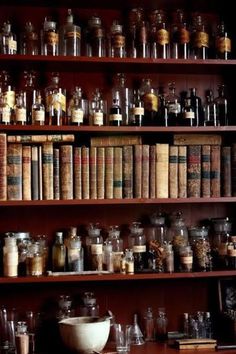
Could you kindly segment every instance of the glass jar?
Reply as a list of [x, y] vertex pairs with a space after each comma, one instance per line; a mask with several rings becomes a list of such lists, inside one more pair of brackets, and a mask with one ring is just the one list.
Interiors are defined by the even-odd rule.
[[122, 258], [123, 252], [123, 239], [120, 238], [120, 231], [118, 226], [116, 225], [112, 225], [109, 229], [108, 237], [106, 241], [107, 243], [111, 243], [112, 244], [113, 262], [113, 268], [114, 272], [120, 272], [121, 256]]
[[43, 255], [40, 246], [39, 242], [35, 242], [30, 245], [29, 244], [29, 248], [26, 260], [26, 272], [27, 276], [39, 276], [43, 275], [43, 268], [44, 264], [43, 259]]
[[9, 277], [16, 277], [18, 274], [18, 250], [16, 242], [16, 238], [12, 235], [11, 237], [5, 237], [4, 240], [5, 246], [4, 244], [3, 251], [3, 272], [4, 276]]
[[130, 230], [130, 234], [128, 238], [129, 247], [133, 250], [134, 264], [134, 268], [135, 272], [139, 272], [143, 270], [146, 266], [146, 237], [144, 233], [144, 229], [140, 227], [141, 223], [137, 222], [133, 222], [131, 225]]
[[174, 272], [174, 255], [173, 248], [172, 244], [165, 244], [164, 247], [164, 270], [166, 273], [170, 273]]
[[109, 48], [109, 56], [112, 57], [117, 57], [122, 58], [126, 57], [126, 38], [123, 31], [123, 26], [116, 20], [114, 20], [110, 29], [110, 33]]
[[189, 228], [190, 240], [193, 252], [193, 267], [195, 271], [208, 271], [212, 270], [212, 264], [211, 249], [209, 240], [208, 235], [208, 230], [207, 228], [203, 226], [204, 227], [193, 227]]
[[69, 240], [69, 243], [67, 248], [67, 252], [68, 270], [70, 271], [74, 271], [81, 272], [84, 270], [83, 259], [84, 258], [82, 244], [80, 236], [75, 236], [75, 237]]
[[74, 24], [74, 17], [71, 9], [68, 9], [65, 23], [60, 30], [60, 53], [61, 55], [78, 56], [81, 54], [81, 28], [78, 26]]
[[192, 272], [193, 264], [193, 252], [191, 248], [191, 246], [184, 246], [180, 248], [180, 271], [183, 272]]
[[24, 32], [22, 32], [21, 36], [20, 49], [20, 53], [24, 55], [38, 55], [39, 53], [39, 38], [38, 34], [35, 30], [33, 25], [29, 20], [25, 25]]
[[86, 242], [88, 261], [90, 271], [91, 270], [95, 270], [102, 271], [103, 269], [103, 238], [101, 234], [101, 230], [99, 227], [99, 223], [90, 223], [89, 226], [88, 231], [88, 235], [86, 238]]
[[165, 308], [158, 308], [158, 311], [156, 323], [156, 335], [157, 339], [161, 341], [166, 340], [167, 336], [167, 330], [168, 320], [166, 314]]
[[72, 317], [74, 312], [72, 309], [72, 300], [70, 295], [67, 295], [63, 294], [59, 296], [58, 303], [59, 311], [58, 309], [57, 319], [59, 320], [63, 320], [61, 319]]
[[82, 304], [79, 309], [80, 315], [83, 316], [99, 316], [99, 306], [93, 292], [85, 292], [82, 297]]
[[43, 24], [43, 28], [41, 32], [41, 54], [44, 55], [54, 55], [52, 56], [58, 55], [59, 45], [59, 38], [57, 26], [57, 23], [49, 18], [45, 17], [44, 23]]
[[29, 352], [29, 335], [27, 330], [27, 326], [26, 322], [20, 321], [16, 325], [16, 333], [15, 337], [16, 347], [17, 354], [28, 354]]
[[106, 37], [104, 27], [103, 29], [101, 18], [96, 15], [94, 15], [89, 18], [87, 27], [85, 31], [86, 50], [85, 51], [87, 56], [103, 57], [106, 56]]
[[125, 267], [125, 274], [134, 274], [134, 261], [133, 250], [131, 249], [125, 249], [124, 263]]
[[212, 224], [213, 228], [212, 235], [212, 243], [211, 241], [213, 260], [213, 264], [215, 269], [226, 269], [228, 265], [228, 258], [227, 256], [228, 252], [227, 250], [229, 245], [231, 232], [232, 228], [232, 223], [228, 217], [224, 217], [226, 218], [217, 218], [211, 219]]
[[150, 216], [150, 218], [151, 226], [147, 228], [147, 239], [148, 241], [152, 240], [156, 240], [157, 241], [161, 244], [164, 244], [164, 241], [166, 241], [167, 229], [165, 222], [165, 216], [161, 213], [155, 213]]
[[152, 86], [152, 82], [150, 78], [143, 78], [141, 84], [140, 88], [140, 92], [141, 98], [144, 103], [144, 114], [143, 125], [146, 126], [153, 126], [157, 125], [158, 109], [158, 90]]
[[55, 239], [54, 243], [52, 247], [52, 271], [57, 272], [61, 272], [65, 271], [66, 259], [66, 248], [63, 242], [63, 233], [61, 232], [56, 232]]

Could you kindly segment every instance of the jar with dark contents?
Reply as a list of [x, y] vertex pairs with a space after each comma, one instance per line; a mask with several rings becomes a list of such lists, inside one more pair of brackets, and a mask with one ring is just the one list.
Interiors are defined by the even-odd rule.
[[193, 252], [193, 267], [195, 271], [208, 271], [212, 270], [212, 263], [211, 248], [208, 236], [208, 230], [206, 227], [202, 226], [203, 227], [193, 227], [189, 229], [189, 233], [191, 238], [191, 244]]

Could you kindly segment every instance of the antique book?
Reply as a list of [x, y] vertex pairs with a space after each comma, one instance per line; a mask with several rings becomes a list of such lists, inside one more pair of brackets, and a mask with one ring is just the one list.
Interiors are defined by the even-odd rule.
[[9, 143], [7, 147], [7, 199], [10, 200], [22, 200], [22, 144]]
[[142, 137], [138, 135], [111, 135], [109, 136], [101, 136], [91, 137], [90, 140], [90, 145], [95, 147], [118, 146], [133, 145], [142, 144]]
[[60, 195], [61, 199], [66, 200], [73, 199], [73, 145], [69, 145], [65, 144], [67, 145], [61, 145], [60, 148], [60, 178], [61, 176], [60, 183]]
[[46, 200], [53, 200], [54, 198], [53, 177], [53, 143], [48, 142], [50, 143], [43, 143], [42, 146], [42, 163], [43, 183], [43, 199]]
[[84, 146], [82, 146], [81, 156], [82, 178], [82, 199], [89, 199], [90, 197], [90, 174], [89, 169], [90, 171], [89, 158], [89, 148]]
[[221, 195], [221, 146], [219, 145], [214, 145], [212, 146], [211, 147], [211, 197], [220, 197]]
[[199, 145], [188, 145], [187, 148], [187, 196], [190, 197], [201, 197], [201, 146]]
[[90, 173], [90, 198], [93, 199], [97, 199], [97, 148], [95, 147], [90, 147], [89, 157]]
[[114, 174], [114, 148], [112, 147], [105, 147], [105, 198], [107, 199], [111, 199], [113, 198], [113, 194]]
[[169, 144], [163, 144], [156, 144], [156, 197], [159, 198], [168, 198], [169, 196]]
[[134, 146], [134, 198], [141, 198], [142, 196], [142, 146], [144, 146], [139, 144]]
[[123, 194], [123, 188], [122, 161], [122, 148], [120, 147], [114, 147], [114, 162], [113, 189], [113, 196], [115, 199], [119, 199], [122, 198]]
[[210, 178], [211, 166], [211, 146], [209, 145], [202, 145], [201, 156], [201, 187], [202, 193], [201, 191], [201, 196], [205, 198], [211, 196], [210, 187], [211, 182]]
[[39, 200], [42, 200], [43, 198], [43, 175], [42, 158], [42, 145], [39, 145], [38, 148], [38, 186], [39, 196]]
[[156, 198], [156, 146], [154, 145], [150, 145], [149, 156], [150, 160], [149, 158], [149, 189], [150, 189], [149, 193], [149, 197], [152, 198]]
[[213, 134], [193, 134], [189, 133], [191, 134], [174, 134], [173, 144], [176, 145], [221, 145], [222, 143], [222, 139], [221, 135]]
[[181, 350], [190, 350], [192, 351], [206, 349], [214, 349], [216, 346], [217, 342], [215, 339], [205, 338], [199, 338], [194, 339], [190, 338], [192, 339], [179, 339], [175, 341], [176, 346]]
[[60, 200], [60, 157], [59, 148], [53, 148], [53, 185], [54, 199], [56, 200]]
[[6, 140], [7, 142], [7, 137], [5, 133], [0, 133], [0, 201], [3, 201], [7, 199], [7, 145]]
[[222, 193], [221, 193], [223, 197], [231, 197], [232, 195], [232, 182], [231, 163], [231, 146], [222, 146], [221, 151], [221, 159], [222, 165], [221, 169], [222, 173], [222, 179], [221, 183], [222, 189]]
[[142, 182], [141, 180], [142, 188], [142, 198], [149, 198], [149, 182], [150, 174], [149, 176], [150, 160], [150, 146], [146, 144], [143, 144], [142, 147]]
[[122, 151], [123, 155], [122, 156], [123, 161], [122, 165], [123, 169], [123, 198], [133, 198], [133, 146], [123, 146]]
[[45, 134], [43, 135], [9, 135], [7, 136], [7, 140], [8, 142], [21, 143], [36, 143], [55, 142], [59, 143], [62, 142], [74, 142], [75, 138], [74, 134]]
[[169, 197], [172, 198], [178, 198], [178, 146], [174, 146], [172, 145], [170, 146], [169, 147]]
[[22, 150], [22, 194], [23, 200], [30, 200], [32, 199], [31, 190], [31, 146], [27, 145], [23, 145]]
[[187, 196], [187, 146], [178, 146], [178, 197], [181, 198], [186, 198]]
[[39, 166], [38, 157], [39, 159], [38, 152], [38, 146], [32, 146], [31, 157], [31, 171], [32, 189], [32, 200], [39, 200]]
[[100, 199], [104, 199], [105, 197], [105, 148], [103, 147], [98, 147], [97, 150], [97, 198]]
[[77, 146], [75, 147], [74, 148], [74, 198], [77, 199], [82, 199], [82, 158], [81, 154], [82, 152], [82, 148]]

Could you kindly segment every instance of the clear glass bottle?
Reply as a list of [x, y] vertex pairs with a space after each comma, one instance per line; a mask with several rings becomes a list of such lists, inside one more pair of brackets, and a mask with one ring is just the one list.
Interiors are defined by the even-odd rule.
[[11, 110], [8, 104], [7, 103], [6, 97], [1, 93], [0, 94], [0, 124], [8, 125], [11, 124]]
[[80, 236], [75, 236], [74, 238], [70, 239], [67, 251], [68, 270], [73, 271], [82, 272], [84, 269], [84, 265], [83, 267], [84, 261], [84, 257], [81, 239]]
[[100, 17], [96, 15], [93, 15], [88, 19], [88, 23], [87, 27], [85, 31], [85, 36], [86, 48], [85, 50], [86, 56], [105, 57], [106, 55], [106, 38], [105, 31], [103, 27], [102, 22]]
[[183, 272], [192, 272], [193, 266], [193, 252], [191, 248], [192, 247], [188, 245], [186, 246], [181, 247], [179, 252], [180, 258], [180, 271]]
[[99, 315], [99, 306], [93, 292], [85, 292], [82, 297], [82, 302], [83, 302], [79, 309], [80, 316], [87, 316], [98, 317]]
[[18, 274], [18, 250], [15, 237], [6, 237], [4, 238], [3, 255], [3, 275], [7, 277], [16, 277]]
[[25, 100], [27, 115], [27, 124], [32, 124], [32, 106], [35, 102], [36, 91], [35, 89], [36, 83], [35, 85], [36, 77], [36, 72], [32, 70], [30, 71], [24, 71], [23, 84], [23, 88]]
[[81, 54], [81, 28], [77, 25], [74, 24], [74, 17], [71, 9], [68, 9], [65, 23], [60, 30], [60, 53], [61, 55], [70, 56], [80, 56]]
[[196, 123], [196, 126], [202, 125], [204, 124], [203, 119], [204, 119], [203, 114], [203, 110], [201, 98], [198, 96], [197, 95], [197, 89], [193, 87], [193, 88], [188, 89], [190, 90], [190, 92], [189, 96], [191, 100], [191, 104], [194, 110]]
[[168, 84], [169, 92], [166, 96], [165, 99], [165, 103], [167, 112], [168, 126], [175, 126], [179, 124], [179, 122], [181, 111], [180, 97], [175, 93], [176, 89], [175, 84], [176, 83], [172, 82]]
[[[232, 223], [228, 217], [224, 217], [226, 218], [216, 218], [212, 219], [212, 224], [213, 228], [212, 232], [211, 245], [213, 260], [213, 264], [215, 269], [226, 269], [228, 266], [228, 258], [227, 256], [229, 253], [230, 244], [232, 227]], [[232, 251], [235, 247], [231, 247]], [[234, 253], [233, 251], [232, 254]]]
[[129, 248], [131, 248], [133, 252], [134, 262], [134, 270], [135, 272], [139, 272], [143, 271], [146, 267], [146, 257], [147, 259], [146, 250], [146, 237], [144, 233], [144, 230], [139, 222], [134, 222], [131, 224], [130, 231], [130, 235], [128, 236], [128, 240]]
[[173, 248], [172, 244], [164, 244], [164, 271], [167, 273], [173, 273], [174, 271], [174, 255]]
[[181, 117], [179, 120], [181, 126], [189, 126], [191, 127], [196, 126], [196, 122], [195, 111], [191, 101], [191, 99], [192, 98], [188, 97], [184, 99], [184, 103], [182, 111]]
[[20, 125], [26, 125], [27, 123], [27, 113], [25, 101], [25, 96], [23, 91], [20, 91], [17, 96], [16, 98], [15, 113], [15, 124]]
[[204, 107], [204, 126], [218, 126], [219, 124], [218, 118], [217, 117], [217, 113], [216, 104], [214, 100], [213, 92], [212, 90], [208, 90], [206, 93], [206, 101]]
[[144, 115], [144, 103], [141, 99], [140, 92], [139, 90], [134, 90], [133, 93], [133, 101], [131, 105], [130, 113], [130, 117], [129, 124], [133, 126], [141, 126], [143, 125]]
[[33, 243], [29, 245], [29, 249], [27, 254], [26, 263], [26, 274], [29, 276], [39, 276], [43, 275], [44, 265], [43, 255], [39, 242], [33, 242]]
[[190, 328], [189, 321], [189, 314], [185, 312], [184, 314], [183, 312], [183, 330], [184, 338], [190, 338], [190, 330], [189, 326]]
[[146, 126], [153, 126], [157, 125], [158, 109], [158, 93], [156, 88], [152, 87], [152, 82], [150, 78], [143, 78], [141, 84], [140, 88], [140, 92], [141, 98], [144, 103], [144, 114], [143, 125]]
[[125, 258], [124, 256], [125, 264], [125, 273], [128, 274], [134, 274], [134, 261], [133, 250], [131, 249], [125, 249]]
[[177, 9], [174, 13], [171, 30], [171, 57], [175, 59], [189, 59], [190, 41], [190, 36], [189, 27], [185, 17], [186, 17], [184, 11], [181, 9]]
[[70, 122], [71, 125], [75, 125], [79, 126], [84, 125], [86, 121], [87, 111], [88, 111], [87, 100], [83, 99], [82, 94], [82, 89], [79, 87], [78, 86], [73, 96], [73, 101], [70, 108], [71, 115]]
[[90, 121], [90, 125], [98, 126], [102, 126], [106, 124], [107, 106], [107, 101], [103, 99], [102, 94], [100, 91], [100, 89], [96, 88], [94, 94], [93, 92], [93, 97], [91, 101], [89, 103], [89, 109]]
[[66, 125], [67, 123], [66, 110], [66, 90], [63, 88], [59, 87], [60, 78], [58, 72], [52, 72], [49, 85], [45, 90], [46, 110], [46, 124], [49, 125]]
[[29, 20], [25, 25], [24, 30], [21, 34], [20, 39], [21, 37], [20, 44], [20, 53], [24, 55], [38, 55], [39, 53], [39, 38], [38, 34], [35, 30], [34, 26]]
[[222, 20], [217, 26], [217, 30], [216, 34], [215, 41], [216, 58], [227, 60], [231, 58], [231, 37], [228, 32], [225, 22]]
[[122, 125], [122, 121], [123, 117], [122, 116], [122, 112], [120, 104], [120, 96], [119, 91], [114, 91], [113, 94], [112, 104], [110, 108], [109, 115], [109, 125], [115, 126], [119, 126]]
[[27, 330], [27, 326], [26, 322], [22, 321], [20, 322], [19, 320], [16, 325], [16, 333], [15, 337], [16, 347], [17, 354], [29, 354], [29, 335]]
[[0, 91], [4, 94], [2, 95], [6, 98], [6, 102], [9, 106], [11, 110], [11, 122], [13, 125], [14, 121], [14, 116], [15, 98], [15, 90], [10, 83], [10, 76], [8, 72], [4, 70], [0, 72]]
[[0, 46], [2, 53], [3, 54], [17, 54], [17, 37], [15, 33], [13, 32], [12, 31], [12, 26], [10, 22], [8, 21], [6, 22], [4, 22], [1, 35], [0, 38], [1, 42], [2, 42]]
[[113, 225], [109, 227], [108, 236], [108, 237], [106, 240], [106, 242], [112, 244], [113, 262], [113, 268], [116, 273], [120, 272], [121, 256], [122, 258], [123, 252], [123, 240], [120, 236], [120, 231], [118, 226], [117, 225]]
[[165, 223], [166, 222], [165, 217], [166, 216], [162, 213], [153, 213], [150, 217], [151, 226], [146, 230], [147, 234], [147, 240], [149, 241], [153, 240], [158, 241], [162, 246], [166, 240], [167, 231], [167, 227]]
[[228, 126], [228, 100], [226, 96], [226, 89], [225, 85], [222, 84], [218, 86], [218, 95], [214, 100], [214, 101], [216, 105], [216, 119], [220, 126]]
[[36, 95], [35, 102], [36, 103], [32, 104], [32, 125], [38, 125], [40, 126], [45, 124], [45, 107], [42, 102], [42, 99], [40, 91], [36, 91]]
[[152, 58], [157, 58], [168, 59], [170, 56], [170, 35], [168, 26], [165, 12], [162, 10], [156, 10], [155, 19], [151, 29], [152, 33], [151, 55]]
[[136, 43], [137, 53], [137, 57], [142, 58], [149, 58], [150, 56], [150, 46], [149, 31], [149, 27], [148, 22], [144, 21], [142, 21], [137, 25], [136, 26], [136, 39], [137, 45]]
[[101, 230], [98, 223], [94, 224], [90, 223], [88, 229], [88, 235], [86, 238], [86, 243], [88, 258], [89, 265], [89, 269], [92, 270], [102, 271], [103, 269], [103, 238], [101, 234]]
[[157, 340], [162, 341], [167, 339], [167, 330], [168, 320], [166, 314], [165, 308], [158, 308], [158, 311], [156, 323], [156, 336]]
[[144, 333], [145, 341], [147, 342], [152, 341], [150, 342], [155, 341], [155, 324], [154, 315], [151, 307], [148, 307], [146, 311], [145, 310], [144, 319]]
[[110, 272], [114, 272], [113, 259], [113, 257], [112, 244], [108, 242], [107, 243], [107, 239], [104, 243], [103, 248], [103, 269]]
[[41, 54], [44, 55], [50, 55], [54, 56], [58, 55], [59, 47], [59, 36], [57, 27], [57, 23], [50, 18], [49, 17], [45, 17], [45, 18], [41, 32]]
[[122, 110], [122, 124], [124, 125], [128, 125], [129, 123], [130, 113], [131, 93], [131, 89], [128, 87], [127, 82], [126, 75], [122, 73], [117, 73], [114, 78], [114, 82], [112, 90], [113, 97], [114, 96], [116, 91], [120, 92], [119, 93], [121, 112]]
[[55, 239], [54, 243], [52, 247], [52, 271], [55, 272], [61, 272], [65, 271], [66, 265], [66, 248], [63, 242], [63, 233], [61, 232], [56, 232]]
[[57, 317], [58, 321], [59, 321], [66, 318], [73, 317], [73, 314], [74, 312], [72, 308], [72, 300], [70, 295], [68, 295], [62, 294], [61, 296], [60, 294], [58, 301], [58, 305], [59, 309], [58, 310]]
[[113, 22], [110, 29], [109, 50], [109, 56], [112, 57], [117, 57], [122, 58], [126, 57], [126, 39], [125, 35], [123, 31], [123, 26], [117, 20], [113, 20]]
[[194, 14], [193, 23], [192, 37], [191, 41], [192, 45], [191, 56], [195, 59], [208, 59], [209, 43], [209, 34], [206, 25], [205, 21], [202, 16], [202, 15], [198, 14]]
[[210, 244], [208, 234], [208, 230], [207, 228], [203, 226], [204, 227], [195, 227], [189, 228], [189, 231], [193, 253], [193, 267], [195, 271], [208, 271], [212, 270], [211, 245], [210, 247]]

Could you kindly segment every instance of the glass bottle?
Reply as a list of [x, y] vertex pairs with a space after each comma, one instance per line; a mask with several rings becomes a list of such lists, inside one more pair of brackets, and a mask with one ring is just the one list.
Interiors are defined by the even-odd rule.
[[98, 317], [99, 315], [99, 306], [93, 292], [85, 292], [82, 297], [82, 305], [81, 305], [79, 310], [80, 316], [87, 316]]
[[119, 126], [122, 125], [122, 112], [120, 104], [120, 96], [119, 91], [114, 91], [116, 92], [113, 92], [112, 106], [111, 106], [109, 114], [109, 125], [115, 126]]
[[189, 88], [190, 92], [189, 96], [191, 101], [191, 104], [194, 110], [195, 116], [196, 126], [202, 125], [204, 124], [203, 119], [203, 110], [201, 98], [198, 96], [197, 95], [197, 89], [195, 88]]
[[140, 93], [142, 100], [144, 103], [144, 114], [143, 125], [146, 126], [153, 126], [157, 125], [158, 102], [158, 98], [157, 89], [152, 88], [152, 82], [150, 78], [143, 78], [141, 84], [140, 89]]
[[16, 347], [17, 354], [29, 354], [29, 335], [27, 330], [27, 326], [26, 322], [22, 321], [18, 321], [16, 325], [16, 333], [15, 337]]
[[130, 230], [130, 234], [128, 238], [129, 249], [130, 248], [131, 248], [133, 252], [134, 262], [134, 271], [136, 272], [140, 272], [144, 270], [146, 266], [146, 237], [144, 233], [144, 229], [139, 226], [141, 226], [139, 222], [133, 222], [131, 225]]
[[32, 124], [32, 106], [35, 102], [35, 97], [36, 93], [35, 86], [36, 72], [34, 71], [24, 71], [24, 76], [23, 89], [25, 96], [25, 100], [27, 115], [27, 124]]
[[59, 83], [60, 79], [59, 74], [60, 73], [54, 72], [51, 74], [49, 86], [45, 89], [46, 111], [46, 124], [49, 125], [63, 125], [67, 124], [66, 115], [66, 90], [63, 88], [59, 87]]
[[136, 26], [136, 39], [137, 45], [136, 43], [137, 53], [137, 57], [142, 58], [149, 58], [150, 56], [150, 46], [149, 33], [149, 29], [148, 22], [144, 21], [142, 21], [137, 25]]
[[2, 54], [17, 54], [17, 39], [16, 34], [12, 32], [11, 26], [12, 26], [10, 22], [8, 21], [6, 22], [4, 22], [1, 35], [0, 37], [1, 43], [0, 47], [2, 51]]
[[18, 274], [18, 250], [15, 237], [6, 237], [4, 238], [3, 255], [3, 275], [7, 277], [16, 277]]
[[192, 272], [193, 266], [193, 252], [191, 248], [192, 247], [188, 245], [186, 246], [181, 247], [179, 252], [180, 256], [180, 271], [183, 272]]
[[[227, 254], [229, 253], [232, 225], [232, 223], [228, 217], [224, 217], [226, 218], [216, 218], [212, 219], [212, 224], [213, 228], [212, 232], [211, 249], [212, 247], [213, 264], [215, 269], [226, 269], [228, 266], [228, 259]], [[233, 246], [232, 249], [234, 248]]]
[[88, 109], [87, 104], [87, 100], [83, 99], [82, 96], [82, 89], [79, 87], [77, 87], [77, 89], [74, 94], [73, 97], [73, 101], [71, 107], [70, 106], [71, 112], [71, 120], [70, 118], [71, 125], [78, 125], [76, 126], [84, 125], [84, 119], [86, 119], [87, 111]]
[[63, 294], [59, 296], [58, 305], [59, 309], [58, 310], [57, 317], [58, 321], [59, 321], [66, 318], [73, 317], [73, 312], [74, 312], [72, 308], [72, 300], [70, 295], [67, 295]]
[[164, 270], [166, 273], [170, 273], [174, 272], [174, 255], [173, 248], [172, 244], [164, 244]]
[[4, 124], [7, 125], [11, 124], [11, 110], [8, 104], [7, 103], [6, 97], [1, 93], [0, 94], [0, 124]]
[[147, 240], [149, 241], [153, 240], [158, 241], [162, 246], [166, 240], [167, 228], [165, 222], [165, 215], [162, 213], [153, 213], [150, 217], [151, 226], [146, 230], [147, 234]]
[[0, 72], [0, 90], [3, 94], [6, 100], [6, 102], [9, 106], [11, 111], [11, 123], [13, 123], [14, 110], [15, 104], [15, 91], [11, 84], [10, 83], [10, 77], [8, 72], [4, 70]]
[[193, 252], [193, 266], [195, 271], [207, 271], [212, 270], [211, 249], [209, 240], [208, 235], [208, 230], [207, 228], [203, 226], [204, 227], [198, 227], [190, 228], [189, 231], [191, 239], [191, 244]]
[[170, 56], [169, 50], [170, 40], [170, 35], [168, 26], [165, 12], [162, 10], [156, 10], [156, 19], [152, 27], [152, 36], [151, 53], [151, 57], [153, 58], [157, 58], [168, 59]]
[[219, 122], [217, 118], [217, 114], [216, 103], [215, 103], [212, 90], [208, 90], [206, 93], [206, 101], [204, 107], [204, 126], [218, 126], [219, 124]]
[[218, 86], [218, 95], [214, 100], [214, 101], [216, 105], [216, 119], [220, 126], [228, 126], [228, 100], [225, 93], [225, 84], [224, 86], [223, 84]]
[[99, 89], [100, 88], [96, 88], [94, 93], [93, 94], [92, 93], [93, 97], [89, 104], [90, 126], [91, 125], [98, 126], [102, 126], [106, 124], [107, 104], [106, 100], [103, 99], [102, 94]]
[[74, 17], [71, 9], [68, 9], [65, 23], [60, 30], [60, 53], [61, 55], [70, 56], [79, 56], [81, 53], [81, 28], [78, 26], [74, 24]]
[[158, 114], [157, 125], [159, 126], [163, 126], [167, 127], [168, 125], [168, 118], [166, 102], [166, 95], [163, 87], [161, 85], [159, 88], [159, 103]]
[[101, 18], [96, 15], [94, 15], [89, 18], [85, 36], [86, 40], [86, 56], [105, 57], [106, 55], [106, 39], [105, 30], [103, 27], [102, 23]]
[[25, 103], [25, 99], [24, 92], [20, 91], [22, 92], [19, 92], [16, 98], [15, 113], [15, 124], [22, 125], [26, 125], [27, 123], [27, 112]]
[[189, 314], [187, 313], [183, 313], [183, 328], [184, 338], [189, 338], [190, 336], [189, 320]]
[[107, 243], [107, 239], [104, 243], [103, 248], [103, 269], [110, 272], [114, 272], [113, 259], [113, 255], [112, 244], [108, 242]]
[[90, 223], [89, 226], [88, 231], [88, 235], [86, 239], [86, 244], [88, 256], [89, 265], [89, 269], [92, 270], [102, 271], [103, 269], [103, 238], [101, 234], [101, 230], [98, 223], [94, 224]]
[[38, 34], [35, 30], [35, 29], [33, 25], [29, 20], [28, 22], [26, 22], [24, 30], [21, 34], [20, 39], [21, 37], [20, 46], [20, 53], [24, 55], [38, 55], [39, 53], [39, 41]]
[[29, 276], [39, 276], [43, 275], [43, 271], [44, 263], [42, 251], [40, 247], [40, 246], [39, 242], [33, 242], [33, 243], [29, 245], [29, 248], [26, 260], [26, 274]]
[[129, 123], [130, 112], [131, 92], [130, 88], [128, 87], [126, 78], [125, 74], [121, 73], [117, 73], [114, 78], [114, 84], [112, 89], [112, 93], [114, 96], [116, 91], [120, 92], [119, 93], [120, 103], [123, 119], [122, 121], [123, 125], [128, 125]]
[[59, 43], [59, 37], [57, 27], [57, 23], [50, 18], [46, 17], [45, 18], [41, 32], [41, 54], [44, 55], [50, 55], [54, 56], [58, 55]]
[[129, 124], [133, 126], [141, 126], [143, 125], [144, 115], [144, 103], [141, 99], [139, 90], [134, 90], [133, 93], [133, 101], [131, 105], [130, 113], [130, 117]]
[[67, 250], [68, 270], [70, 271], [74, 271], [81, 272], [84, 270], [83, 261], [83, 251], [81, 239], [79, 236], [75, 236], [74, 238], [70, 239], [69, 244]]
[[110, 35], [109, 52], [109, 56], [112, 57], [117, 57], [122, 58], [126, 57], [126, 38], [123, 32], [123, 26], [117, 20], [113, 20], [113, 22], [110, 29]]
[[169, 93], [166, 95], [165, 100], [166, 108], [167, 112], [168, 126], [174, 126], [178, 125], [181, 111], [180, 97], [175, 93], [176, 87], [175, 89], [175, 84], [176, 83], [172, 82], [168, 84], [169, 89]]
[[207, 30], [205, 21], [204, 20], [200, 14], [195, 14], [195, 15], [193, 19], [193, 25], [192, 38], [191, 43], [192, 41], [192, 51], [191, 56], [195, 59], [208, 59], [209, 41], [209, 34]]
[[106, 240], [106, 242], [111, 244], [112, 245], [113, 261], [113, 266], [114, 272], [120, 272], [120, 268], [121, 258], [123, 254], [123, 240], [124, 239], [120, 238], [120, 231], [118, 226], [117, 225], [113, 225], [109, 227], [108, 237]]
[[156, 323], [156, 336], [158, 340], [162, 341], [166, 339], [167, 337], [167, 330], [168, 320], [166, 316], [166, 313], [165, 308], [158, 308], [158, 311]]
[[217, 31], [215, 41], [216, 58], [222, 59], [226, 60], [231, 58], [231, 38], [229, 34], [224, 21], [222, 20], [217, 26]]
[[155, 322], [153, 312], [151, 307], [148, 307], [146, 311], [145, 310], [144, 319], [144, 331], [145, 341], [149, 342], [150, 341], [155, 341]]
[[66, 248], [63, 242], [63, 233], [61, 232], [56, 232], [55, 239], [52, 249], [52, 271], [55, 272], [61, 272], [65, 271], [66, 261]]
[[131, 249], [125, 249], [125, 254], [124, 258], [125, 262], [125, 273], [128, 274], [134, 274], [134, 261], [133, 250]]
[[43, 105], [40, 91], [37, 91], [36, 94], [35, 102], [36, 103], [32, 104], [32, 125], [38, 125], [40, 126], [45, 124], [45, 106]]
[[171, 57], [175, 59], [188, 59], [189, 57], [189, 52], [190, 36], [189, 27], [186, 21], [184, 11], [181, 9], [177, 9], [174, 14], [174, 17], [172, 22], [171, 39]]
[[192, 98], [188, 97], [184, 99], [184, 103], [182, 111], [182, 116], [179, 121], [181, 126], [189, 126], [191, 127], [196, 126], [196, 120], [194, 107], [192, 106], [191, 99]]

